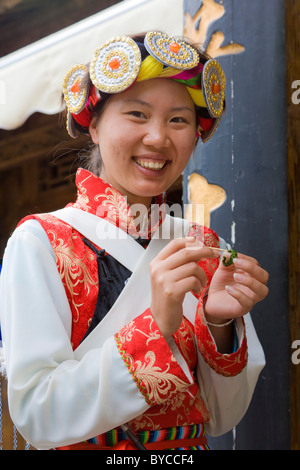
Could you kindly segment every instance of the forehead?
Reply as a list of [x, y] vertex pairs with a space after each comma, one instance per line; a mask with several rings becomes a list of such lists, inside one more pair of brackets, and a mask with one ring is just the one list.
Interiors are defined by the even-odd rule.
[[181, 107], [185, 107], [195, 110], [194, 104], [189, 93], [184, 85], [177, 83], [170, 79], [164, 78], [154, 78], [152, 79], [146, 80], [136, 83], [128, 89], [121, 93], [117, 94], [112, 97], [112, 101], [118, 103], [129, 103], [135, 101], [141, 101], [146, 105], [158, 107], [164, 109]]

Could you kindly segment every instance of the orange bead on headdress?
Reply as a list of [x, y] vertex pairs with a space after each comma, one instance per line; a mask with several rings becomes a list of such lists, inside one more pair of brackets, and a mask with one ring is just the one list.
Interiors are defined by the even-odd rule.
[[224, 73], [219, 63], [214, 59], [208, 59], [187, 42], [183, 40], [176, 39], [160, 32], [149, 32], [144, 36], [144, 41], [140, 42], [129, 37], [116, 37], [105, 42], [95, 51], [89, 67], [80, 64], [72, 67], [65, 76], [63, 87], [64, 96], [68, 111], [67, 126], [70, 136], [75, 137], [81, 132], [87, 133], [93, 114], [93, 110], [97, 103], [106, 99], [110, 95], [123, 92], [136, 82], [157, 77], [162, 77], [171, 79], [186, 86], [195, 104], [198, 122], [197, 135], [205, 142], [211, 137], [217, 127], [225, 107], [225, 93], [226, 81]]

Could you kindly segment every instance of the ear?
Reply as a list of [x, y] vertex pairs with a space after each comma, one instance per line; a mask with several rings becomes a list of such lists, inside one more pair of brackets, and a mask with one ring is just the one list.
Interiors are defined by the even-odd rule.
[[89, 132], [92, 140], [94, 144], [99, 144], [99, 135], [97, 127], [98, 120], [94, 119], [92, 119], [92, 120], [89, 127]]

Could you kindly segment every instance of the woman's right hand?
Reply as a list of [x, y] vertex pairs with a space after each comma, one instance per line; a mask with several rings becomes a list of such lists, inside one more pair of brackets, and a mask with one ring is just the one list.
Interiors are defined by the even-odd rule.
[[206, 286], [207, 280], [205, 272], [198, 264], [201, 258], [216, 258], [218, 254], [198, 241], [193, 237], [186, 237], [172, 240], [150, 263], [150, 274], [152, 294], [151, 312], [162, 335], [167, 339], [175, 333], [182, 323], [183, 311], [182, 305], [184, 300], [185, 294], [191, 291], [197, 294], [202, 288]]

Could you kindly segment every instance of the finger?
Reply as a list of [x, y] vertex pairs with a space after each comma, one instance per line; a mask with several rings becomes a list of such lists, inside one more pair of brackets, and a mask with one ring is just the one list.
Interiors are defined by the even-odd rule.
[[194, 276], [200, 283], [201, 287], [202, 287], [206, 286], [207, 282], [207, 277], [204, 271], [198, 264], [194, 262], [190, 262], [178, 267], [174, 269], [169, 272], [170, 280], [171, 278], [172, 282], [177, 282], [181, 280], [187, 278], [192, 277]]
[[227, 285], [225, 288], [228, 294], [230, 295], [237, 300], [238, 304], [237, 302], [235, 309], [233, 309], [232, 316], [234, 317], [241, 316], [248, 312], [252, 309], [256, 302], [248, 295], [240, 289], [239, 288]]
[[265, 284], [246, 274], [239, 272], [238, 273], [234, 273], [233, 276], [236, 282], [237, 282], [241, 285], [246, 287], [251, 291], [253, 300], [255, 301], [255, 303], [259, 301], [264, 299], [268, 294], [269, 290]]
[[210, 250], [205, 248], [198, 250], [192, 250], [191, 252], [189, 248], [185, 248], [171, 256], [166, 260], [164, 262], [166, 269], [175, 269], [180, 266], [187, 264], [191, 262], [198, 264], [201, 259], [210, 257]]
[[242, 253], [238, 252], [238, 257], [239, 259], [243, 259], [254, 263], [255, 264], [259, 266], [259, 264], [257, 260], [253, 257], [246, 255]]
[[179, 279], [176, 281], [171, 281], [170, 278], [168, 282], [160, 286], [161, 293], [169, 298], [169, 300], [180, 303], [182, 303], [185, 295], [189, 292], [193, 292], [198, 293], [202, 287], [200, 281], [195, 276], [192, 276]]
[[259, 265], [257, 261], [256, 260], [252, 261], [254, 259], [249, 259], [249, 257], [245, 258], [242, 258], [239, 256], [233, 260], [234, 266], [239, 269], [245, 272], [246, 272], [259, 281], [264, 284], [268, 284], [267, 283], [269, 279], [269, 275], [268, 272], [261, 267]]
[[195, 276], [191, 276], [180, 280], [173, 284], [174, 288], [173, 292], [176, 291], [182, 295], [183, 297], [186, 293], [191, 292], [198, 293], [202, 287], [200, 282]]
[[[184, 248], [189, 244], [195, 242], [195, 238], [193, 237], [184, 237], [182, 238], [178, 238], [174, 239], [167, 244], [159, 253], [156, 258], [157, 259], [162, 260], [167, 258], [183, 248]], [[199, 244], [200, 246], [200, 241]]]
[[[199, 253], [199, 259], [205, 257], [210, 258], [214, 258], [218, 255], [210, 248], [205, 246], [202, 242], [198, 241], [195, 237], [185, 237], [172, 240], [168, 245], [161, 250], [156, 259], [160, 260], [164, 260], [177, 253], [181, 250], [187, 250], [183, 253], [187, 258], [187, 260], [191, 260], [197, 258]], [[200, 252], [202, 248], [203, 252]]]

